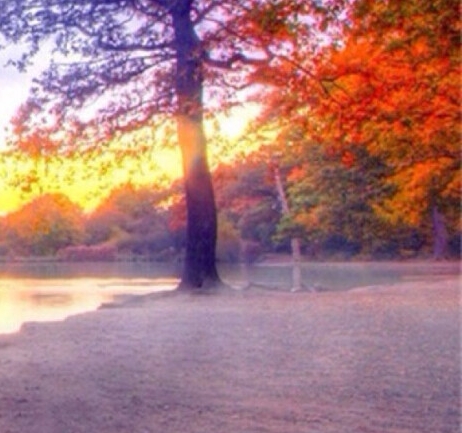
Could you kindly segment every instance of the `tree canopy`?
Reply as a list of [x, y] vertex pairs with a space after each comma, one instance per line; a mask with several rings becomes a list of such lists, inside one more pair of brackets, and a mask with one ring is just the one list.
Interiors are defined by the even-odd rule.
[[[226, 97], [229, 103], [235, 101], [238, 90], [253, 84], [261, 66], [279, 62], [296, 51], [288, 36], [297, 32], [301, 20], [314, 29], [316, 15], [323, 16], [321, 27], [341, 11], [340, 1], [327, 2], [322, 8], [316, 1], [230, 0], [226, 1], [204, 0], [121, 0], [100, 1], [28, 0], [21, 2], [10, 0], [5, 3], [0, 14], [1, 33], [9, 41], [26, 44], [25, 55], [15, 64], [22, 69], [45, 42], [52, 45], [55, 56], [48, 70], [37, 80], [30, 99], [16, 119], [15, 133], [20, 137], [35, 132], [38, 126], [47, 135], [59, 138], [63, 128], [81, 141], [84, 136], [92, 140], [111, 137], [115, 133], [149, 125], [159, 113], [175, 115], [178, 139], [182, 153], [188, 214], [186, 255], [182, 287], [201, 287], [215, 284], [218, 280], [215, 264], [216, 212], [206, 152], [206, 142], [202, 124], [204, 112], [204, 84], [210, 97]], [[91, 120], [85, 122], [85, 110], [91, 111]]]
[[[12, 64], [23, 70], [43, 48], [52, 52], [50, 67], [35, 82], [29, 99], [13, 119], [17, 147], [42, 160], [57, 152], [94, 151], [118, 135], [144, 128], [157, 128], [160, 119], [173, 119], [176, 123], [176, 138], [182, 153], [187, 228], [185, 261], [181, 286], [190, 290], [220, 285], [215, 263], [217, 236], [217, 212], [208, 161], [204, 120], [210, 111], [228, 108], [245, 100], [256, 100], [265, 107], [258, 124], [274, 130], [261, 140], [272, 144], [258, 154], [260, 169], [248, 173], [258, 177], [275, 158], [280, 164], [293, 215], [287, 215], [275, 234], [276, 217], [269, 204], [273, 192], [266, 195], [267, 201], [255, 198], [260, 205], [244, 216], [235, 214], [238, 202], [254, 199], [251, 195], [238, 200], [224, 198], [222, 184], [217, 199], [235, 209], [220, 213], [221, 222], [228, 227], [229, 240], [242, 228], [255, 240], [257, 226], [265, 232], [261, 238], [306, 232], [308, 237], [341, 236], [348, 243], [360, 243], [378, 227], [414, 227], [425, 224], [432, 214], [436, 233], [442, 233], [440, 220], [457, 228], [457, 203], [460, 197], [460, 25], [459, 4], [454, 0], [425, 1], [315, 0], [71, 0], [5, 0], [0, 11], [0, 33], [8, 43], [18, 43], [25, 55]], [[270, 228], [263, 230], [262, 215], [271, 215]], [[364, 221], [373, 213], [375, 221], [363, 232]], [[321, 230], [310, 225], [322, 224]]]
[[[95, 141], [112, 137], [115, 133], [149, 125], [158, 113], [175, 115], [178, 139], [182, 153], [188, 219], [187, 250], [181, 287], [198, 288], [216, 285], [219, 279], [215, 266], [216, 214], [213, 192], [207, 160], [205, 135], [203, 130], [204, 80], [212, 80], [218, 87], [224, 83], [224, 75], [213, 73], [214, 67], [233, 71], [236, 64], [252, 64], [266, 60], [266, 49], [259, 38], [250, 36], [241, 31], [243, 17], [249, 17], [251, 1], [228, 2], [181, 0], [70, 1], [9, 1], [4, 4], [0, 16], [0, 31], [8, 41], [26, 44], [25, 54], [15, 65], [23, 69], [44, 43], [51, 43], [55, 56], [47, 71], [37, 80], [30, 99], [17, 116], [15, 132], [21, 139], [40, 130], [43, 135], [59, 138], [63, 129], [81, 142], [85, 138]], [[90, 120], [85, 122], [85, 110], [92, 111]], [[74, 145], [75, 141], [68, 138], [66, 144]], [[212, 72], [206, 71], [205, 66], [212, 68]]]
[[83, 215], [80, 207], [69, 200], [66, 196], [59, 194], [45, 194], [33, 200], [17, 211], [10, 214], [6, 217], [3, 237], [7, 238], [9, 244], [19, 253], [39, 255], [51, 255], [56, 253], [59, 249], [82, 242], [83, 238]]
[[[297, 62], [286, 64], [286, 68], [271, 68], [271, 83], [275, 86], [267, 114], [268, 118], [276, 118], [279, 126], [279, 145], [287, 148], [287, 143], [292, 143], [291, 152], [304, 152], [304, 146], [314, 143], [323, 144], [328, 152], [335, 153], [344, 160], [350, 159], [350, 165], [361, 165], [361, 161], [354, 158], [362, 149], [388, 167], [386, 179], [389, 194], [380, 196], [374, 205], [377, 213], [397, 223], [422, 224], [436, 211], [445, 213], [446, 223], [457, 226], [457, 204], [460, 200], [460, 31], [461, 25], [458, 1], [448, 0], [429, 3], [421, 0], [376, 2], [365, 0], [357, 0], [348, 11], [347, 25], [343, 27], [342, 38], [319, 49], [316, 56], [303, 44]], [[299, 129], [299, 141], [306, 144], [293, 147], [294, 139], [286, 139], [295, 126]]]

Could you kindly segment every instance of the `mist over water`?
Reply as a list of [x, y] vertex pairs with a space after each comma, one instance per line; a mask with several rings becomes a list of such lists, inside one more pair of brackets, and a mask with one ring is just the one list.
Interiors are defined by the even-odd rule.
[[[59, 321], [73, 315], [96, 310], [104, 303], [113, 301], [116, 297], [126, 295], [137, 295], [174, 289], [178, 282], [179, 264], [139, 263], [0, 263], [0, 334], [17, 332], [25, 322]], [[306, 288], [313, 288], [319, 291], [340, 291], [354, 288], [374, 285], [393, 284], [408, 280], [426, 280], [447, 275], [459, 275], [461, 265], [457, 262], [442, 263], [413, 263], [302, 263], [302, 280]], [[245, 271], [241, 265], [220, 265], [219, 270], [224, 280], [237, 287], [246, 285], [245, 277], [254, 282], [279, 290], [290, 290], [292, 270], [289, 263], [278, 264], [262, 264], [250, 267]]]
[[59, 321], [73, 315], [96, 310], [104, 303], [110, 302], [123, 295], [140, 295], [153, 292], [170, 290], [174, 289], [177, 283], [177, 279], [115, 279], [103, 278], [97, 279], [79, 278], [57, 279], [12, 278], [8, 279], [0, 279], [0, 334], [10, 333], [18, 331], [25, 322], [42, 322]]

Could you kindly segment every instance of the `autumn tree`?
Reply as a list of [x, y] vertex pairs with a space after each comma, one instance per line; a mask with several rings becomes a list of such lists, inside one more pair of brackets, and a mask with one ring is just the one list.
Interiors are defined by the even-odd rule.
[[273, 93], [272, 110], [285, 117], [285, 129], [297, 124], [313, 142], [324, 143], [340, 154], [354, 146], [364, 149], [391, 169], [385, 181], [392, 193], [374, 208], [382, 217], [395, 224], [405, 223], [414, 226], [425, 226], [427, 218], [433, 220], [435, 243], [434, 253], [437, 258], [445, 253], [446, 222], [457, 228], [460, 197], [460, 2], [453, 0], [430, 2], [415, 0], [403, 2], [392, 0], [381, 2], [360, 0], [352, 4], [342, 36], [335, 44], [327, 44], [318, 51], [314, 64], [312, 56], [299, 57], [297, 62], [286, 63], [286, 68], [273, 70], [274, 82], [289, 83], [284, 89]]
[[[74, 115], [74, 110], [82, 110], [99, 98], [104, 106], [93, 116], [94, 120], [86, 132], [103, 134], [107, 139], [117, 131], [124, 131], [148, 125], [156, 114], [162, 113], [173, 114], [177, 120], [178, 141], [182, 150], [188, 215], [187, 251], [181, 286], [187, 288], [197, 288], [216, 284], [219, 279], [215, 266], [216, 214], [213, 192], [207, 161], [204, 131], [202, 126], [204, 69], [205, 64], [214, 62], [200, 36], [207, 33], [204, 19], [211, 16], [213, 21], [217, 21], [218, 8], [223, 21], [230, 17], [229, 5], [220, 7], [218, 2], [185, 0], [127, 1], [44, 1], [4, 2], [0, 16], [1, 32], [8, 41], [26, 43], [28, 50], [16, 66], [22, 69], [45, 41], [52, 41], [55, 50], [61, 54], [37, 83], [31, 98], [18, 118], [16, 132], [20, 137], [29, 134], [27, 128], [36, 118], [34, 114], [44, 118], [50, 133], [56, 130], [55, 126], [65, 126], [80, 134], [83, 130], [82, 119]], [[245, 60], [245, 56], [237, 55], [243, 48], [238, 46], [223, 64], [231, 68], [236, 60]], [[197, 29], [203, 27], [202, 34]]]
[[379, 158], [371, 156], [364, 147], [352, 146], [348, 149], [344, 147], [339, 151], [334, 147], [327, 147], [321, 144], [301, 141], [295, 154], [298, 158], [294, 164], [294, 156], [287, 162], [288, 168], [286, 179], [288, 195], [291, 203], [293, 218], [289, 221], [282, 221], [278, 228], [281, 234], [288, 230], [302, 230], [302, 236], [305, 240], [307, 251], [314, 255], [323, 254], [350, 257], [360, 253], [369, 254], [375, 257], [384, 257], [386, 252], [397, 256], [399, 251], [388, 246], [396, 241], [392, 225], [383, 221], [375, 212], [375, 207], [394, 191], [384, 182], [390, 170]]
[[352, 34], [343, 50], [333, 54], [329, 74], [336, 89], [330, 90], [336, 101], [334, 128], [337, 134], [347, 135], [368, 147], [370, 152], [384, 159], [394, 169], [387, 182], [396, 187], [396, 193], [382, 204], [381, 212], [394, 221], [405, 221], [415, 225], [423, 224], [426, 219], [433, 219], [434, 256], [440, 259], [446, 252], [446, 223], [456, 223], [460, 197], [460, 41], [459, 37], [460, 25], [459, 2], [450, 0], [430, 3], [414, 0], [409, 2], [388, 1], [385, 5], [369, 2], [362, 2], [356, 12]]
[[[27, 135], [36, 121], [54, 131], [65, 127], [79, 137], [86, 136], [93, 140], [111, 137], [115, 133], [150, 125], [158, 114], [171, 115], [176, 119], [178, 142], [182, 152], [185, 190], [188, 213], [186, 256], [180, 287], [189, 289], [213, 286], [220, 282], [215, 266], [216, 214], [213, 190], [206, 156], [206, 141], [202, 125], [204, 114], [204, 84], [208, 94], [218, 100], [223, 96], [231, 103], [239, 101], [237, 91], [254, 82], [261, 66], [279, 62], [280, 57], [296, 52], [296, 47], [287, 48], [286, 39], [302, 16], [307, 27], [312, 26], [313, 19], [305, 19], [312, 14], [330, 17], [338, 11], [340, 0], [326, 2], [327, 7], [321, 8], [318, 1], [258, 0], [118, 0], [100, 1], [28, 0], [22, 1], [6, 0], [0, 12], [0, 32], [7, 41], [20, 43], [27, 48], [25, 54], [15, 65], [23, 69], [43, 45], [51, 45], [56, 55], [46, 73], [37, 81], [28, 104], [18, 118], [16, 135]], [[82, 115], [74, 115], [77, 109]]]
[[241, 240], [246, 244], [253, 245], [254, 250], [269, 251], [274, 248], [273, 237], [280, 214], [278, 207], [277, 195], [273, 184], [273, 180], [267, 163], [263, 159], [260, 152], [256, 151], [248, 155], [243, 159], [238, 159], [229, 165], [222, 164], [213, 172], [217, 193], [217, 201], [221, 210], [222, 218], [230, 222], [239, 233]]
[[89, 214], [86, 220], [86, 242], [91, 245], [104, 244], [111, 244], [120, 252], [148, 255], [159, 253], [173, 246], [173, 237], [170, 232], [167, 220], [168, 214], [165, 204], [161, 204], [168, 195], [168, 191], [161, 192], [152, 187], [136, 187], [131, 184], [125, 184], [113, 190], [94, 211]]
[[4, 226], [9, 249], [21, 254], [32, 255], [53, 255], [62, 248], [80, 243], [83, 239], [83, 213], [80, 207], [61, 194], [46, 194], [31, 201], [18, 210], [9, 214], [5, 217]]

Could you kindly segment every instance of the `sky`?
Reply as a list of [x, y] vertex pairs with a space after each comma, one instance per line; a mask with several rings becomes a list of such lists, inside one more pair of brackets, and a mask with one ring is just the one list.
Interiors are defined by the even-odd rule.
[[[9, 126], [11, 119], [20, 105], [26, 101], [33, 78], [40, 75], [49, 63], [50, 57], [50, 50], [44, 50], [36, 56], [34, 65], [25, 72], [20, 72], [13, 66], [7, 65], [8, 59], [18, 57], [22, 47], [12, 46], [0, 51], [0, 87], [1, 91], [0, 118], [0, 151], [5, 148], [7, 134], [6, 130]], [[242, 133], [250, 120], [258, 114], [259, 107], [255, 105], [235, 109], [230, 117], [220, 116], [220, 133], [232, 140], [238, 138]], [[10, 187], [5, 187], [5, 179], [0, 179], [0, 186], [2, 190], [0, 196], [0, 215], [17, 207], [20, 203], [18, 192]], [[173, 158], [171, 153], [167, 152], [163, 155], [157, 155], [156, 159], [163, 168], [171, 172], [172, 177], [177, 177], [181, 169], [181, 164], [177, 158]], [[83, 186], [76, 185], [74, 189], [81, 190]]]
[[[20, 72], [13, 66], [8, 64], [8, 60], [19, 56], [22, 47], [16, 46], [12, 46], [0, 51], [0, 87], [1, 91], [0, 120], [0, 150], [4, 147], [6, 136], [7, 135], [5, 129], [9, 127], [12, 118], [20, 105], [26, 101], [33, 78], [39, 76], [41, 72], [46, 68], [50, 60], [50, 52], [46, 49], [42, 49], [40, 53], [34, 58], [34, 65], [29, 68], [26, 72]], [[222, 123], [223, 132], [229, 135], [238, 135], [246, 124], [248, 119], [242, 119], [255, 116], [259, 109], [255, 107], [246, 108], [244, 116], [238, 109], [233, 116]]]
[[26, 72], [20, 72], [13, 66], [8, 64], [8, 60], [12, 58], [17, 58], [21, 52], [21, 47], [12, 45], [0, 51], [0, 83], [1, 95], [0, 116], [0, 151], [4, 146], [6, 135], [5, 130], [9, 125], [11, 119], [21, 104], [26, 101], [33, 77], [39, 75], [49, 62], [49, 51], [44, 51], [35, 58], [34, 65]]
[[0, 149], [4, 146], [5, 137], [6, 133], [4, 129], [8, 127], [11, 118], [22, 101], [26, 99], [30, 82], [30, 78], [23, 74], [18, 73], [14, 68], [5, 66], [5, 56], [0, 54], [0, 81], [1, 97], [2, 101], [0, 111]]

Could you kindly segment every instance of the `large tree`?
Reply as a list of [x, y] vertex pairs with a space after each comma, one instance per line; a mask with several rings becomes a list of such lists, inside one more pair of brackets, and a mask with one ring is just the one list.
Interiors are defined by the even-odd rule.
[[[180, 287], [201, 288], [218, 285], [219, 279], [215, 266], [216, 214], [213, 190], [206, 155], [206, 141], [203, 128], [204, 106], [204, 87], [213, 99], [232, 103], [238, 101], [237, 92], [262, 76], [262, 66], [282, 64], [298, 52], [290, 37], [302, 26], [309, 31], [303, 34], [316, 36], [319, 30], [326, 27], [341, 10], [342, 0], [332, 0], [324, 2], [297, 0], [5, 0], [0, 11], [0, 33], [9, 41], [20, 42], [26, 54], [14, 63], [23, 69], [42, 46], [53, 47], [55, 59], [41, 78], [37, 80], [29, 102], [18, 115], [16, 133], [20, 137], [28, 134], [39, 126], [48, 135], [63, 127], [77, 135], [81, 143], [85, 137], [95, 141], [111, 138], [113, 134], [153, 124], [160, 115], [170, 115], [176, 118], [178, 142], [182, 151], [187, 211], [187, 240], [185, 264]], [[63, 135], [54, 134], [59, 140]]]
[[26, 68], [42, 47], [54, 50], [54, 59], [45, 73], [36, 81], [29, 99], [17, 116], [15, 131], [19, 144], [41, 129], [43, 136], [62, 140], [63, 129], [72, 134], [73, 138], [66, 137], [66, 143], [87, 143], [109, 139], [118, 133], [154, 124], [157, 115], [172, 115], [176, 120], [178, 141], [182, 151], [188, 219], [186, 255], [181, 287], [190, 289], [215, 286], [220, 281], [215, 267], [216, 213], [213, 190], [206, 155], [206, 142], [203, 129], [203, 95], [205, 75], [216, 85], [223, 85], [223, 74], [214, 73], [215, 68], [226, 69], [235, 83], [234, 66], [268, 61], [267, 50], [258, 38], [240, 37], [235, 27], [242, 16], [247, 15], [251, 1], [231, 2], [180, 0], [39, 0], [11, 1], [3, 2], [0, 14], [0, 31], [7, 41], [21, 44], [24, 55], [13, 62], [19, 69]]

